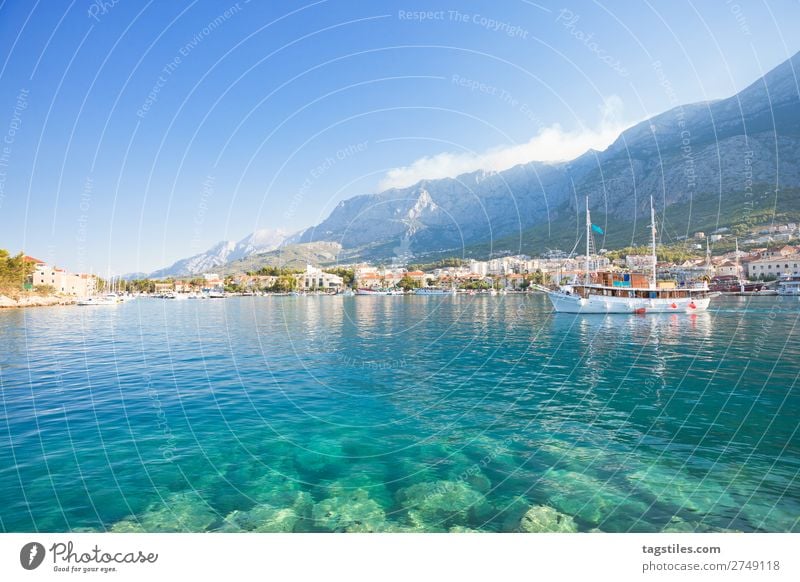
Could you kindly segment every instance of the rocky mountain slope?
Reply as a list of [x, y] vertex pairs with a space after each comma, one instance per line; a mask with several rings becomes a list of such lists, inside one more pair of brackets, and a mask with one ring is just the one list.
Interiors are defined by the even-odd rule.
[[453, 178], [422, 181], [410, 187], [354, 197], [341, 203], [323, 222], [289, 239], [295, 242], [330, 241], [343, 245], [343, 257], [385, 259], [445, 252], [455, 254], [476, 243], [493, 253], [492, 241], [522, 236], [528, 228], [556, 223], [566, 215], [574, 216], [588, 195], [592, 210], [634, 233], [635, 217], [645, 215], [651, 195], [660, 211], [675, 204], [713, 198], [719, 201], [720, 215], [751, 203], [753, 192], [800, 187], [800, 81], [800, 55], [796, 55], [736, 95], [722, 100], [679, 106], [628, 129], [604, 152], [591, 151], [568, 163], [552, 164], [533, 162], [495, 173], [477, 172]]
[[255, 254], [269, 252], [279, 247], [286, 237], [286, 233], [280, 230], [260, 229], [239, 241], [222, 241], [206, 251], [188, 258], [182, 259], [165, 268], [152, 272], [148, 276], [154, 278], [161, 278], [171, 276], [187, 276], [215, 270], [226, 264]]
[[[262, 230], [236, 243], [225, 240], [206, 252], [177, 262], [151, 276], [194, 274], [223, 266], [256, 267], [260, 256], [270, 263], [280, 259], [273, 251], [282, 243], [294, 246], [292, 261], [301, 262], [303, 253], [316, 258], [318, 249], [309, 243], [331, 243], [336, 246], [323, 246], [322, 258], [334, 247], [339, 253], [331, 262], [365, 259], [402, 262], [434, 255], [489, 255], [499, 252], [539, 252], [565, 242], [565, 229], [569, 229], [569, 239], [586, 195], [595, 218], [611, 232], [612, 240], [633, 241], [640, 234], [652, 195], [660, 214], [667, 217], [670, 206], [680, 210], [679, 216], [672, 212], [672, 231], [688, 233], [697, 226], [692, 208], [703, 208], [703, 228], [714, 222], [707, 209], [717, 208], [716, 217], [742, 216], [772, 198], [764, 194], [800, 188], [800, 52], [734, 96], [725, 99], [676, 107], [625, 130], [605, 152], [590, 151], [567, 163], [530, 162], [501, 172], [478, 171], [453, 178], [424, 180], [412, 186], [357, 196], [341, 202], [323, 222], [284, 240], [282, 234]], [[531, 247], [531, 232], [537, 233]]]

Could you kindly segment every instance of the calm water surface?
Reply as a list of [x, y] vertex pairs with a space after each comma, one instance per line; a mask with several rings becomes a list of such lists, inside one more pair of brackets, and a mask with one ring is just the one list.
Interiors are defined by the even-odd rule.
[[706, 314], [653, 316], [580, 316], [552, 313], [545, 297], [274, 297], [197, 301], [138, 300], [112, 307], [0, 310], [0, 531], [515, 531], [529, 508], [546, 505], [573, 519], [580, 531], [800, 531], [800, 388], [800, 302], [786, 298], [716, 299]]

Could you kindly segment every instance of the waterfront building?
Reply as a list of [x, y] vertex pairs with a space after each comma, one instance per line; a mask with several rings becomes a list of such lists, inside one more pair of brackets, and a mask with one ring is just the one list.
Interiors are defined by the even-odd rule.
[[49, 266], [43, 262], [31, 257], [32, 261], [36, 261], [35, 269], [31, 279], [31, 284], [33, 288], [40, 287], [52, 287], [56, 293], [83, 297], [93, 295], [97, 293], [97, 277], [93, 275], [82, 273], [70, 273], [64, 269], [53, 266]]
[[714, 274], [717, 276], [733, 276], [740, 277], [740, 267], [734, 262], [730, 261], [726, 261], [714, 267]]
[[776, 254], [774, 257], [753, 260], [747, 263], [747, 274], [750, 279], [754, 279], [762, 277], [778, 278], [784, 275], [800, 275], [800, 255], [793, 255], [785, 256]]
[[298, 282], [298, 288], [302, 290], [314, 290], [337, 291], [343, 288], [343, 280], [341, 276], [326, 272], [321, 269], [308, 264], [305, 271], [295, 276]]
[[469, 267], [471, 272], [478, 274], [485, 277], [488, 273], [488, 263], [485, 261], [471, 261]]
[[625, 266], [632, 270], [641, 270], [652, 269], [652, 255], [627, 255], [625, 258]]

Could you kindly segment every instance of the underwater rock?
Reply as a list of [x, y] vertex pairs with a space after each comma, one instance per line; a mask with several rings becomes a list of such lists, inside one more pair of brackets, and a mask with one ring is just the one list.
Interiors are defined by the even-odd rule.
[[577, 517], [590, 524], [599, 525], [609, 521], [623, 521], [629, 523], [639, 520], [647, 513], [649, 506], [645, 503], [618, 489], [611, 484], [586, 474], [561, 470], [552, 470], [545, 473], [540, 484], [553, 492], [548, 498], [548, 503], [560, 511]]
[[277, 508], [267, 505], [259, 505], [248, 511], [235, 510], [225, 517], [223, 526], [218, 530], [222, 532], [249, 532], [272, 533], [286, 533], [294, 531], [300, 519], [295, 510], [291, 508]]
[[225, 532], [244, 532], [249, 531], [267, 533], [307, 532], [312, 530], [311, 513], [314, 505], [313, 499], [309, 493], [302, 491], [296, 491], [288, 507], [278, 507], [265, 503], [259, 504], [247, 511], [237, 510], [230, 512], [224, 519], [223, 524], [218, 531]]
[[490, 479], [480, 471], [469, 474], [464, 480], [469, 486], [483, 494], [488, 493], [492, 488], [492, 484]]
[[463, 451], [476, 466], [483, 470], [491, 470], [509, 473], [518, 469], [525, 459], [517, 456], [517, 450], [514, 438], [498, 439], [492, 438], [485, 435], [479, 435], [468, 439]]
[[697, 479], [684, 472], [679, 472], [655, 465], [632, 473], [627, 477], [635, 486], [651, 495], [661, 503], [669, 504], [675, 506], [678, 510], [683, 509], [702, 514], [721, 514], [728, 510], [738, 513], [741, 506], [728, 492], [727, 486], [707, 478]]
[[358, 489], [338, 496], [325, 499], [314, 506], [312, 513], [312, 517], [316, 528], [323, 531], [338, 532], [375, 532], [387, 530], [386, 517], [384, 510], [377, 502], [369, 497], [369, 493], [363, 489]]
[[573, 533], [578, 531], [577, 525], [572, 517], [561, 513], [552, 507], [539, 505], [529, 509], [519, 522], [519, 529], [521, 532], [534, 533]]
[[328, 498], [345, 497], [359, 490], [366, 491], [369, 497], [377, 502], [383, 507], [388, 507], [392, 505], [393, 497], [385, 485], [383, 481], [377, 480], [374, 476], [363, 473], [353, 473], [329, 483], [319, 483], [319, 490], [322, 492], [316, 498]]
[[519, 496], [507, 499], [499, 499], [495, 506], [498, 513], [497, 517], [501, 524], [501, 531], [506, 532], [518, 532], [520, 520], [531, 507], [531, 502], [523, 497]]
[[257, 504], [265, 504], [277, 507], [288, 507], [293, 505], [302, 491], [302, 485], [293, 474], [285, 474], [269, 471], [258, 478], [246, 484], [245, 490], [251, 501]]
[[617, 458], [602, 447], [592, 447], [580, 446], [555, 439], [549, 439], [537, 449], [537, 454], [552, 467], [557, 470], [567, 470], [583, 474], [591, 473], [603, 469], [614, 471]]
[[456, 526], [463, 526], [473, 523], [483, 523], [492, 513], [492, 508], [484, 496], [461, 481], [436, 481], [417, 484], [399, 491], [396, 496], [400, 504], [406, 509], [410, 521], [413, 525], [425, 527], [429, 531], [441, 530]]
[[299, 447], [294, 456], [294, 462], [298, 470], [308, 475], [333, 474], [338, 472], [346, 461], [347, 457], [343, 451], [341, 446], [338, 442], [326, 440], [324, 441], [317, 441], [309, 443], [305, 449]]
[[445, 480], [450, 481], [461, 481], [465, 483], [470, 487], [484, 494], [488, 493], [492, 487], [491, 480], [482, 472], [476, 463], [468, 464], [459, 464], [452, 468], [446, 473]]
[[125, 519], [113, 524], [108, 531], [115, 533], [146, 533], [146, 532], [142, 525], [133, 519]]
[[370, 438], [365, 435], [359, 435], [358, 438], [354, 437], [350, 437], [342, 439], [341, 444], [342, 451], [347, 455], [351, 457], [361, 458], [368, 457], [376, 457], [388, 453], [386, 443], [378, 439], [374, 439]]
[[478, 530], [463, 526], [454, 526], [449, 529], [449, 533], [485, 533]]
[[701, 522], [687, 521], [677, 516], [673, 516], [670, 521], [661, 531], [664, 533], [742, 533], [741, 531], [732, 529], [715, 527]]
[[800, 515], [797, 510], [797, 503], [791, 508], [781, 509], [768, 502], [750, 498], [741, 508], [740, 517], [745, 519], [753, 527], [752, 531], [763, 531], [781, 533], [800, 533]]
[[111, 532], [200, 532], [207, 531], [211, 525], [216, 521], [218, 516], [198, 494], [191, 492], [172, 494], [162, 502], [152, 504], [146, 511], [139, 515], [129, 517], [112, 525]]
[[402, 456], [399, 456], [393, 460], [392, 464], [388, 469], [387, 477], [385, 482], [394, 488], [399, 489], [421, 482], [434, 481], [440, 478], [432, 466], [422, 463], [415, 459]]

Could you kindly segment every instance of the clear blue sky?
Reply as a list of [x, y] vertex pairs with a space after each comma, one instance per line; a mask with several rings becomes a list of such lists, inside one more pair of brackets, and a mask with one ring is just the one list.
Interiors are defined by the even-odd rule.
[[[563, 143], [613, 130], [683, 103], [730, 96], [797, 51], [800, 5], [796, 2], [620, 2], [436, 1], [369, 2], [343, 1], [253, 2], [7, 1], [0, 3], [0, 221], [0, 247], [24, 251], [73, 269], [122, 272], [148, 271], [204, 249], [223, 239], [238, 239], [258, 228], [300, 229], [320, 221], [341, 199], [386, 185], [388, 171], [443, 152], [454, 169], [475, 162], [486, 151], [523, 144], [557, 123]], [[661, 86], [653, 61], [659, 62], [675, 93]], [[428, 171], [424, 163], [403, 174], [406, 179]], [[615, 116], [603, 119], [603, 106], [612, 102]], [[424, 21], [410, 13], [432, 11]]]

